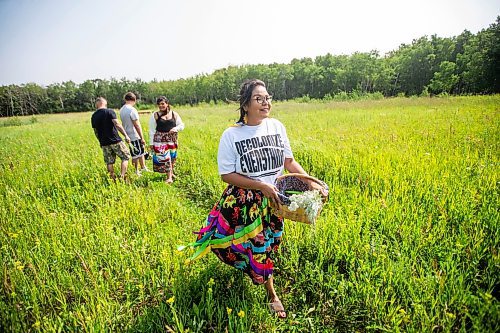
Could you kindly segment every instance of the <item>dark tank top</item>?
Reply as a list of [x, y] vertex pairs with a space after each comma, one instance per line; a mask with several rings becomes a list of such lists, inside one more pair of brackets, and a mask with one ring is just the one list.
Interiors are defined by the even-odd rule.
[[156, 131], [161, 132], [168, 132], [173, 128], [177, 125], [176, 124], [175, 116], [172, 112], [172, 118], [168, 120], [163, 120], [157, 112], [156, 127]]

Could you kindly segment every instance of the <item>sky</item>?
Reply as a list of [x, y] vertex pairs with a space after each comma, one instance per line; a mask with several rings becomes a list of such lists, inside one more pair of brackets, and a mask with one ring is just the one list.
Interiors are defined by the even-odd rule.
[[378, 50], [381, 55], [424, 35], [455, 36], [466, 30], [476, 33], [494, 23], [500, 12], [500, 0], [330, 0], [255, 0], [251, 1], [227, 0], [0, 0], [0, 85], [34, 83], [45, 85], [72, 80], [77, 83], [90, 79], [125, 78], [131, 80], [173, 80], [211, 72], [231, 65], [289, 63], [293, 58], [314, 57], [329, 53], [335, 55]]

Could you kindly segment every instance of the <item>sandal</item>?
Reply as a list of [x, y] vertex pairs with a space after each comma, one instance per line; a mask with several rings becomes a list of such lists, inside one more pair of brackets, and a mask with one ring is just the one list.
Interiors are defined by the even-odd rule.
[[279, 319], [285, 319], [287, 315], [286, 314], [285, 310], [280, 300], [276, 300], [274, 302], [268, 303], [270, 311], [278, 316]]

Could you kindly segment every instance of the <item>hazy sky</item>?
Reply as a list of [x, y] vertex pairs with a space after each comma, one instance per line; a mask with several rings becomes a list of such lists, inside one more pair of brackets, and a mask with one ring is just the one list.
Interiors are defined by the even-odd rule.
[[402, 43], [410, 43], [414, 38], [435, 34], [441, 37], [456, 36], [466, 29], [474, 33], [489, 26], [500, 13], [500, 0], [338, 0], [256, 0], [250, 1], [228, 0], [44, 0], [0, 0], [0, 85], [28, 83], [47, 84], [71, 80], [77, 83], [96, 78], [108, 79], [112, 77], [132, 79], [139, 78], [145, 81], [184, 78], [232, 65], [267, 63], [289, 63], [293, 58], [312, 57], [327, 54], [350, 54], [356, 51], [364, 52], [376, 49], [382, 53], [396, 49]]

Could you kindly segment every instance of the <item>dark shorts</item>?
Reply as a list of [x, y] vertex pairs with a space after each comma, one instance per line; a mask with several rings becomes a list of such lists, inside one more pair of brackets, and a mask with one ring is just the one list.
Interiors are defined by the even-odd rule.
[[120, 142], [113, 144], [101, 147], [103, 151], [104, 161], [107, 164], [114, 164], [116, 159], [116, 156], [120, 156], [121, 160], [126, 160], [130, 159], [130, 154], [128, 149], [123, 141], [120, 141]]
[[129, 145], [130, 151], [130, 152], [132, 159], [136, 159], [140, 157], [145, 155], [145, 147], [141, 142], [140, 140], [134, 140], [136, 141], [131, 141]]

